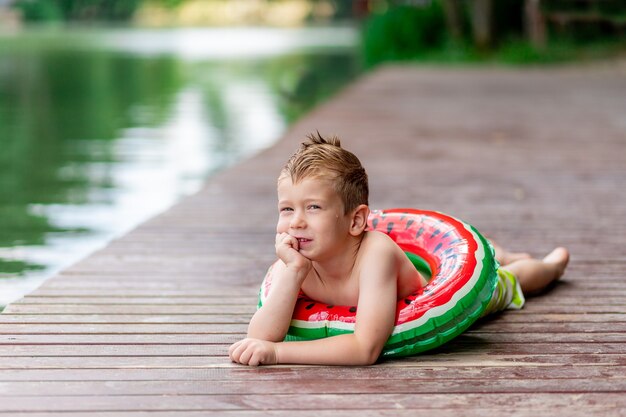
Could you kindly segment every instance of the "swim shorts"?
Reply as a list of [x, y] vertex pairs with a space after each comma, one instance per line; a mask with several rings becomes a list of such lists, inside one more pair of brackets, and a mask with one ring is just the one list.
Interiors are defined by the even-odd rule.
[[514, 274], [508, 271], [499, 268], [497, 271], [498, 278], [496, 287], [489, 303], [482, 316], [509, 309], [518, 310], [522, 308], [525, 302], [524, 296], [518, 281]]

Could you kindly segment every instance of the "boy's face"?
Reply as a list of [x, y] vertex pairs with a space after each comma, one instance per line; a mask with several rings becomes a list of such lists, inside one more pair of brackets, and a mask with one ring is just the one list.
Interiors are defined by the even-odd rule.
[[298, 239], [299, 245], [299, 252], [304, 256], [315, 261], [321, 261], [342, 253], [343, 245], [345, 245], [350, 237], [351, 214], [344, 214], [344, 205], [337, 193], [334, 189], [330, 180], [321, 178], [306, 178], [294, 184], [289, 176], [284, 176], [277, 182], [279, 218], [277, 225], [277, 233], [286, 233]]

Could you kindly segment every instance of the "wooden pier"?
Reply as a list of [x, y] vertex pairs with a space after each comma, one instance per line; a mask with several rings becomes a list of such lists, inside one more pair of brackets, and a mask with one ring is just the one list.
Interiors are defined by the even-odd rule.
[[[0, 416], [292, 416], [396, 416], [422, 412], [438, 416], [626, 416], [626, 193], [623, 188], [626, 183], [626, 62], [540, 69], [453, 69], [389, 66], [368, 74], [294, 125], [275, 146], [211, 178], [204, 189], [46, 282], [41, 288], [10, 306], [0, 315]], [[434, 352], [366, 367], [287, 366], [251, 368], [232, 364], [227, 357], [228, 346], [245, 335], [247, 323], [255, 309], [257, 289], [266, 267], [272, 262], [276, 213], [275, 181], [281, 166], [307, 132], [338, 133], [346, 147], [358, 154], [369, 173], [372, 208], [411, 207], [440, 210], [464, 219], [504, 246], [541, 256], [559, 244], [572, 250], [571, 264], [562, 282], [545, 295], [528, 299], [525, 309], [482, 321], [450, 344]]]

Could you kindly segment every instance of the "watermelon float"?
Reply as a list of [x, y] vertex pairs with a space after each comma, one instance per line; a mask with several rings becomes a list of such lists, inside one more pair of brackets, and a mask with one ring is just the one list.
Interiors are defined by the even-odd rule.
[[[428, 285], [408, 297], [398, 301], [395, 326], [382, 351], [382, 357], [394, 357], [412, 355], [438, 347], [462, 333], [481, 316], [491, 298], [497, 282], [497, 266], [491, 245], [475, 228], [459, 220], [438, 212], [409, 209], [372, 210], [368, 220], [368, 230], [375, 230], [388, 234], [405, 252], [414, 265], [429, 281]], [[285, 340], [311, 340], [353, 332], [356, 320], [356, 306], [329, 305], [301, 296], [297, 301], [288, 333]], [[259, 308], [265, 300], [271, 285], [271, 268], [261, 286]]]

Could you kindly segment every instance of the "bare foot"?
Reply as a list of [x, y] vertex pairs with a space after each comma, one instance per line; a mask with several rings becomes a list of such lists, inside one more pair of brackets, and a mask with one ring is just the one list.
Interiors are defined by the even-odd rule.
[[557, 247], [551, 252], [543, 258], [543, 263], [551, 264], [555, 266], [555, 276], [554, 280], [558, 280], [562, 276], [569, 261], [569, 252], [566, 248], [562, 247]]
[[503, 267], [503, 268], [513, 273], [517, 278], [525, 295], [535, 295], [541, 293], [562, 276], [569, 260], [569, 253], [566, 248], [558, 247], [541, 260], [522, 258]]

